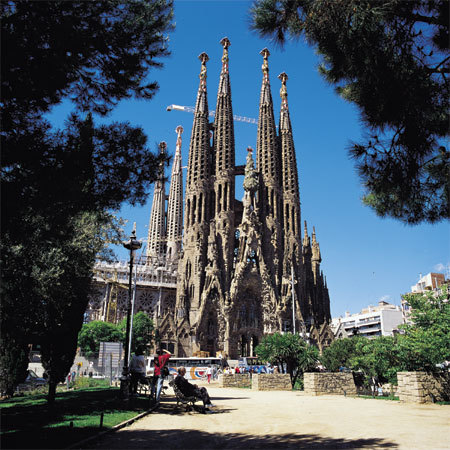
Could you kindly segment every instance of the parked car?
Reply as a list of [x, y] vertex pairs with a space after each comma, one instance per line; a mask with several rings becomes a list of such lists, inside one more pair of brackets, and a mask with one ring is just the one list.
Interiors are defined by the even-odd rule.
[[48, 382], [45, 378], [39, 377], [37, 375], [33, 370], [29, 369], [28, 368], [27, 375], [25, 381], [17, 386], [17, 390], [19, 391], [30, 390], [34, 389], [38, 387], [45, 386], [49, 383]]

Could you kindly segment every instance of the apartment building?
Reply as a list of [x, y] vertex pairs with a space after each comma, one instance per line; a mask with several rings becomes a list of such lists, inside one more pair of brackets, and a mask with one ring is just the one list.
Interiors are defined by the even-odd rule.
[[[419, 281], [415, 285], [411, 286], [411, 290], [410, 293], [422, 293], [430, 291], [436, 292], [439, 290], [440, 286], [447, 282], [444, 274], [440, 273], [428, 273], [427, 275], [419, 277]], [[407, 300], [402, 296], [401, 301], [401, 307], [404, 323], [411, 323], [411, 308]]]
[[391, 336], [403, 322], [402, 311], [400, 307], [384, 301], [379, 301], [377, 306], [369, 306], [354, 314], [346, 313], [345, 317], [332, 318], [331, 327], [336, 338], [341, 338], [350, 337], [356, 334], [369, 338], [374, 338], [378, 336]]

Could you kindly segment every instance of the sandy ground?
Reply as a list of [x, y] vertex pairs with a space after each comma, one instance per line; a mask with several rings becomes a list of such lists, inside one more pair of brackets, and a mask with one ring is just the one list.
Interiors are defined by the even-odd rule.
[[247, 389], [223, 389], [212, 383], [208, 389], [215, 405], [213, 414], [205, 415], [195, 411], [185, 412], [183, 407], [177, 408], [170, 387], [168, 396], [162, 397], [161, 405], [156, 411], [127, 427], [105, 436], [90, 447], [105, 449], [146, 449], [250, 448], [321, 448], [330, 449], [353, 448], [438, 449], [450, 449], [450, 406], [409, 404], [392, 401], [352, 398], [340, 396], [307, 396], [300, 392], [284, 392], [280, 391], [260, 392]]

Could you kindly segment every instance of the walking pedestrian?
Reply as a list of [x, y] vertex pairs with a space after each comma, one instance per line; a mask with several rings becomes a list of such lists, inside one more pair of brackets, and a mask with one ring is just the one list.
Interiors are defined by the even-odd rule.
[[211, 365], [209, 365], [206, 371], [208, 384], [210, 384], [212, 373], [212, 369]]

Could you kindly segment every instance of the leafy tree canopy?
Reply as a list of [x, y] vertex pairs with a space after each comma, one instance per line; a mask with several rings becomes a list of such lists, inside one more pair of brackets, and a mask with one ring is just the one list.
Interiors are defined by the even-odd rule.
[[305, 371], [312, 370], [316, 367], [318, 359], [318, 348], [307, 344], [298, 334], [286, 333], [273, 333], [275, 334], [265, 336], [260, 344], [256, 347], [255, 351], [260, 359], [270, 362], [271, 364], [283, 366], [285, 365], [290, 376], [293, 388], [299, 375]]
[[[172, 29], [172, 1], [168, 0], [63, 2], [4, 1], [0, 4], [2, 41], [1, 54], [2, 169], [1, 264], [2, 273], [1, 340], [17, 347], [15, 354], [23, 354], [29, 342], [41, 342], [43, 363], [49, 375], [49, 402], [54, 399], [56, 385], [70, 368], [76, 348], [77, 338], [87, 303], [95, 257], [117, 236], [117, 222], [108, 211], [119, 208], [123, 202], [144, 202], [151, 182], [156, 178], [159, 158], [149, 152], [143, 130], [124, 122], [96, 126], [91, 113], [106, 114], [121, 100], [132, 96], [149, 99], [157, 89], [157, 83], [145, 81], [151, 67], [161, 66], [160, 58], [168, 55], [166, 33]], [[70, 115], [63, 130], [54, 131], [42, 115], [65, 98], [71, 99], [79, 113]], [[0, 369], [7, 369], [11, 357], [0, 351]]]
[[159, 59], [169, 54], [167, 33], [172, 27], [172, 0], [142, 0], [104, 0], [60, 2], [48, 1], [3, 1], [0, 7], [2, 22], [2, 107], [6, 107], [6, 116], [18, 117], [25, 112], [44, 112], [64, 98], [70, 98], [81, 111], [91, 111], [104, 114], [110, 111], [120, 99], [134, 97], [150, 99], [158, 87], [158, 83], [145, 80], [150, 68], [163, 65]]
[[[138, 347], [140, 347], [147, 350], [152, 343], [154, 338], [154, 326], [153, 322], [147, 314], [141, 311], [134, 315], [133, 320], [132, 334], [131, 349], [132, 352], [137, 350]], [[126, 319], [123, 319], [118, 326], [122, 333], [122, 340], [125, 346], [126, 324]]]
[[83, 325], [78, 335], [78, 345], [83, 353], [89, 357], [99, 353], [100, 342], [120, 342], [123, 337], [122, 331], [114, 324], [101, 321], [93, 321]]
[[[122, 342], [125, 346], [126, 330], [126, 319], [123, 319], [120, 323], [116, 324], [100, 321], [94, 321], [84, 324], [78, 334], [78, 345], [84, 354], [91, 356], [99, 352], [100, 342]], [[147, 348], [152, 344], [154, 336], [154, 323], [146, 313], [141, 311], [133, 316], [132, 342], [131, 349], [132, 352], [136, 351], [138, 347]]]
[[448, 289], [448, 285], [441, 286], [441, 292], [438, 296], [433, 292], [428, 292], [421, 294], [408, 294], [404, 296], [412, 309], [411, 317], [412, 324], [401, 326], [404, 330], [405, 334], [399, 337], [398, 346], [399, 357], [401, 361], [402, 370], [428, 370], [433, 371], [437, 369], [436, 365], [450, 360], [450, 295]]
[[354, 337], [334, 341], [323, 353], [320, 359], [327, 369], [336, 372], [341, 364], [357, 371], [363, 371], [367, 377], [377, 376], [381, 379], [396, 383], [396, 372], [401, 371], [439, 371], [440, 364], [450, 360], [450, 296], [447, 285], [443, 285], [440, 293], [430, 292], [415, 294], [407, 294], [403, 297], [409, 304], [412, 309], [412, 323], [400, 326], [404, 333], [393, 336], [381, 336], [374, 339], [369, 339], [362, 337]]
[[350, 362], [351, 357], [354, 355], [357, 342], [362, 338], [356, 337], [352, 337], [354, 338], [337, 339], [332, 342], [330, 346], [324, 349], [321, 356], [319, 358], [321, 362], [327, 370], [334, 372], [338, 372], [340, 367], [351, 367]]
[[396, 375], [400, 368], [395, 338], [390, 336], [380, 336], [375, 339], [360, 338], [356, 343], [354, 355], [350, 360], [350, 364], [354, 369], [363, 371], [367, 377], [377, 376], [381, 381], [388, 381], [392, 383], [396, 383]]
[[367, 139], [364, 143], [352, 143], [350, 151], [366, 191], [363, 201], [381, 216], [390, 216], [410, 224], [439, 221], [449, 217], [450, 186], [449, 181], [449, 155], [445, 142], [448, 132], [449, 89], [448, 76], [449, 71], [448, 28], [449, 0], [347, 0], [338, 2], [334, 0], [255, 0], [251, 9], [252, 26], [260, 35], [272, 37], [277, 43], [284, 44], [287, 36], [298, 38], [302, 36], [316, 48], [322, 60], [318, 70], [344, 99], [356, 104], [360, 108], [362, 121], [366, 125]]

